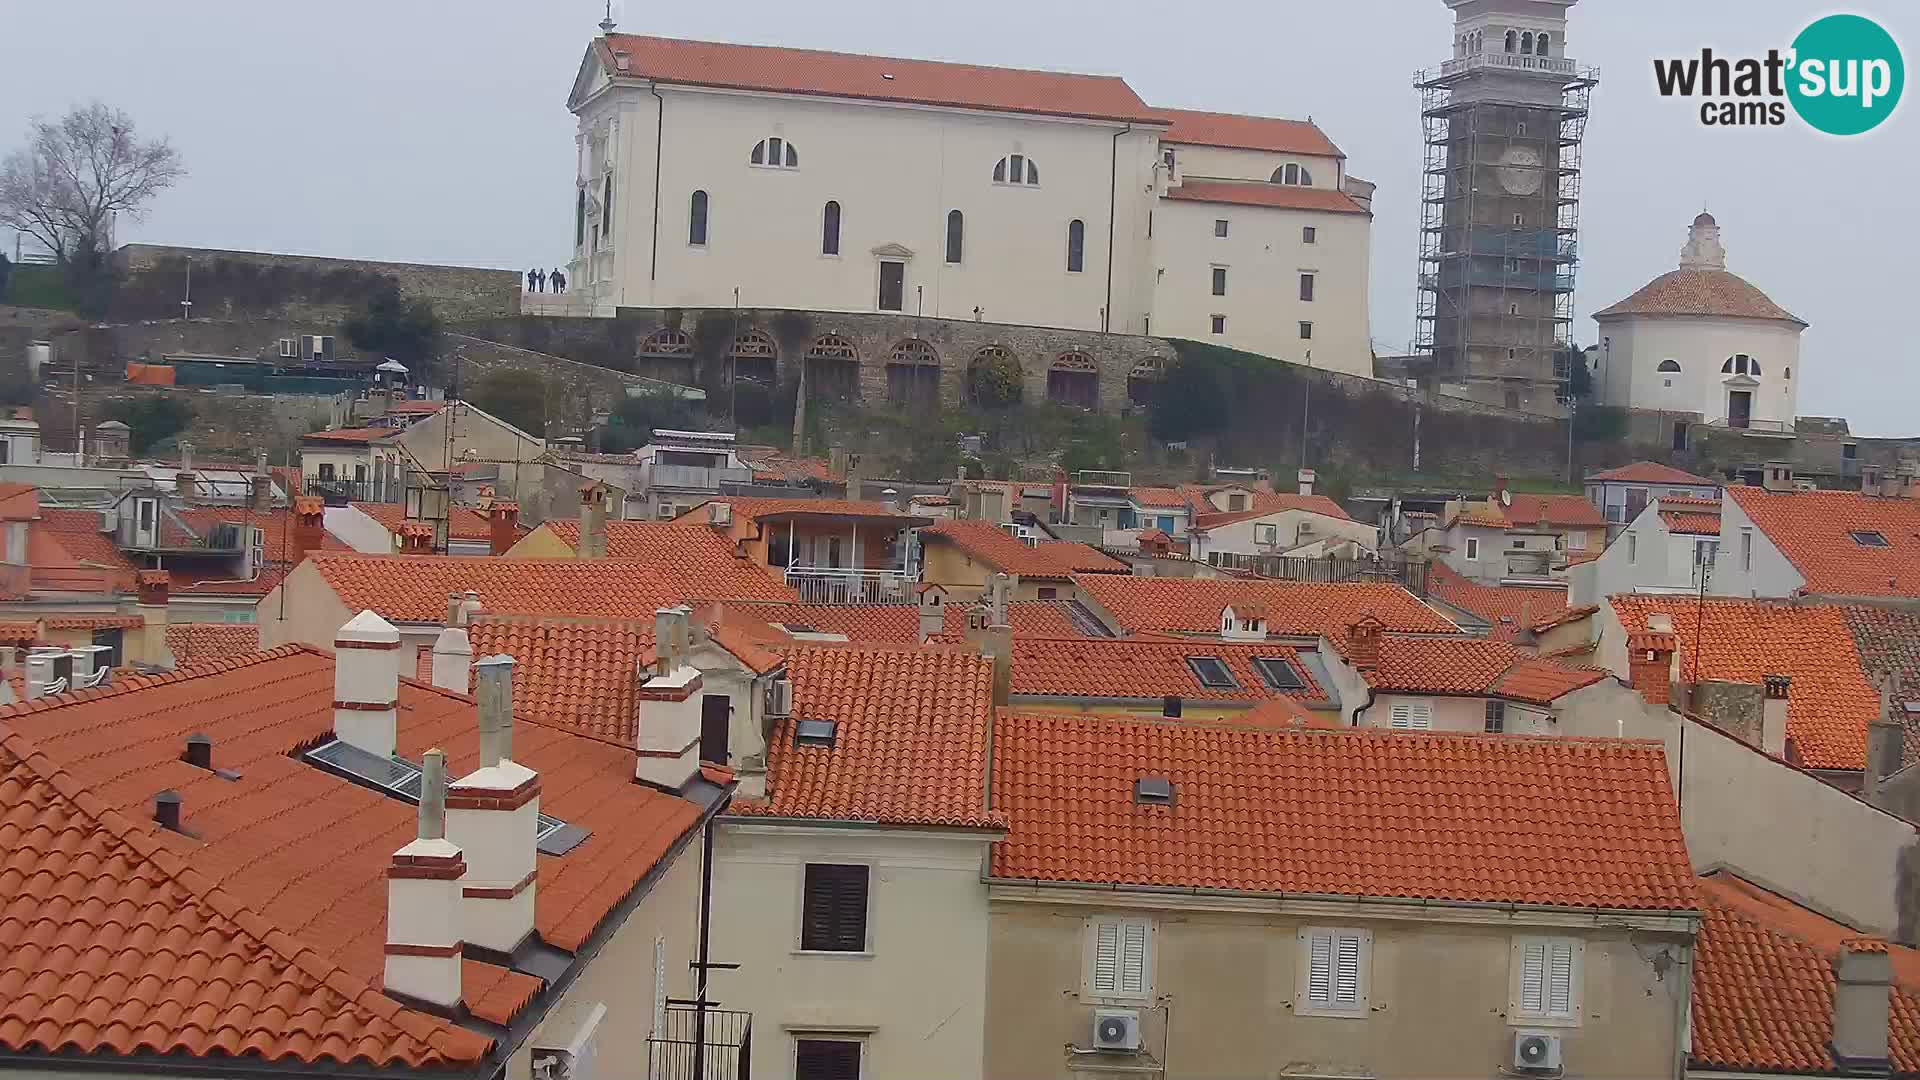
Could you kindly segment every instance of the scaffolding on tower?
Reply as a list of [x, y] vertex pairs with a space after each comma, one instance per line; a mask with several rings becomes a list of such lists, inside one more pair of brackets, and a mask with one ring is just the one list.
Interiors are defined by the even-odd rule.
[[[1591, 93], [1599, 74], [1560, 57], [1481, 53], [1450, 60], [1437, 71], [1419, 71], [1413, 80], [1421, 99], [1424, 147], [1416, 320], [1412, 349], [1431, 378], [1505, 388], [1509, 406], [1521, 390], [1551, 384], [1558, 400], [1565, 402], [1570, 374], [1566, 359], [1572, 347], [1581, 179], [1581, 149]], [[1558, 88], [1536, 96], [1517, 91], [1529, 84]]]

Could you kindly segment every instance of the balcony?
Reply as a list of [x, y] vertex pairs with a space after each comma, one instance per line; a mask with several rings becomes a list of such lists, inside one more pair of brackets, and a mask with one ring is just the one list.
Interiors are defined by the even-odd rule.
[[821, 567], [790, 567], [785, 572], [785, 580], [797, 593], [802, 603], [836, 605], [864, 605], [871, 604], [904, 605], [917, 603], [918, 573], [914, 571]]
[[[720, 1009], [708, 1004], [702, 1016], [693, 1001], [669, 998], [663, 1011], [663, 1023], [648, 1039], [647, 1080], [749, 1080], [751, 1047], [751, 1013]], [[612, 1075], [624, 1075], [626, 1070], [614, 1069]]]
[[667, 489], [712, 492], [719, 492], [723, 484], [751, 484], [753, 476], [751, 469], [661, 464], [653, 464], [643, 472], [643, 483], [648, 490]]
[[1479, 54], [1444, 61], [1441, 68], [1441, 76], [1446, 77], [1478, 70], [1498, 70], [1535, 73], [1566, 77], [1575, 77], [1578, 67], [1577, 62], [1569, 58], [1498, 52], [1484, 52]]

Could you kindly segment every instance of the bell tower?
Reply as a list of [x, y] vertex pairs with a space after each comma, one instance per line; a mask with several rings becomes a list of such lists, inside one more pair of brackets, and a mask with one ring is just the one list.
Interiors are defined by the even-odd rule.
[[1421, 101], [1425, 146], [1415, 347], [1422, 380], [1485, 403], [1550, 415], [1564, 415], [1574, 308], [1581, 145], [1595, 73], [1569, 57], [1567, 11], [1578, 0], [1443, 0], [1456, 15], [1451, 58], [1415, 77]]

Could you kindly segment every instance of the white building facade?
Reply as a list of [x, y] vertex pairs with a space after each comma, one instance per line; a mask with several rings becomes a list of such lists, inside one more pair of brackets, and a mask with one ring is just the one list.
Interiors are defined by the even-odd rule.
[[1800, 336], [1808, 324], [1777, 305], [1753, 285], [1726, 270], [1726, 254], [1715, 218], [1704, 212], [1695, 218], [1677, 270], [1664, 274], [1628, 298], [1594, 314], [1602, 347], [1594, 383], [1599, 403], [1641, 410], [1699, 414], [1708, 425], [1791, 432], [1796, 414]]
[[1348, 179], [1340, 150], [1310, 123], [1151, 109], [1121, 79], [609, 34], [589, 45], [568, 103], [578, 123], [571, 295], [537, 303], [571, 314], [610, 315], [618, 308], [759, 308], [888, 313], [1128, 334], [1168, 333], [1211, 340], [1291, 360], [1370, 375], [1366, 291], [1371, 185]]

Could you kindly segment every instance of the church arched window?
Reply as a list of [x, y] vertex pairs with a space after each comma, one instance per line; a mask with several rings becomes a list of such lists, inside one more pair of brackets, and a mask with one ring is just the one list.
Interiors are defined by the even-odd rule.
[[1533, 51], [1533, 33], [1530, 31], [1521, 34], [1521, 54], [1531, 54]]
[[798, 168], [797, 149], [790, 143], [784, 141], [781, 137], [775, 136], [763, 140], [755, 145], [750, 155], [750, 164], [778, 168]]
[[1730, 374], [1758, 376], [1762, 374], [1760, 366], [1757, 361], [1747, 354], [1734, 354], [1723, 363], [1722, 372]]
[[1030, 159], [1021, 154], [1013, 154], [998, 161], [993, 170], [992, 178], [995, 183], [1022, 185], [1038, 185], [1040, 181], [1037, 165]]
[[1505, 53], [1515, 53], [1517, 44], [1517, 32], [1510, 29], [1506, 32], [1505, 39]]
[[1549, 46], [1550, 40], [1550, 36], [1548, 32], [1540, 32], [1535, 39], [1535, 54], [1541, 56], [1547, 56], [1551, 55]]
[[1661, 361], [1656, 370], [1661, 373], [1679, 373], [1682, 369], [1680, 363], [1670, 358]]
[[705, 246], [708, 242], [708, 223], [709, 201], [708, 193], [703, 190], [695, 190], [690, 199], [689, 244], [693, 246]]
[[1289, 163], [1276, 169], [1271, 177], [1271, 182], [1291, 186], [1311, 186], [1313, 182], [1310, 172], [1307, 168], [1296, 163]]

